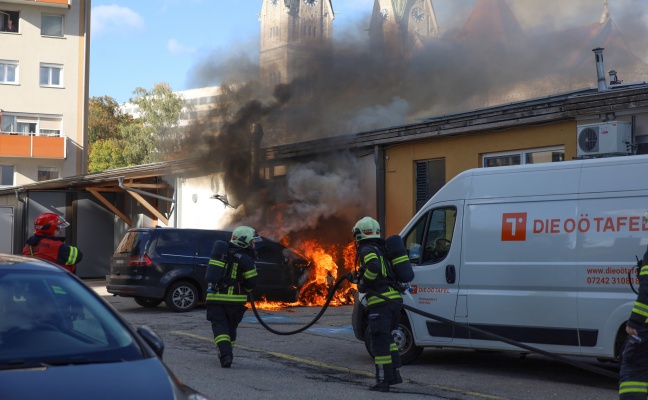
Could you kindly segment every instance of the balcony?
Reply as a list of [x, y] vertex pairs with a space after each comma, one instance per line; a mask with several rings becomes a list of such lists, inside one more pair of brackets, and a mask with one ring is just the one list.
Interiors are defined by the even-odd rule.
[[64, 159], [66, 155], [65, 137], [55, 136], [38, 136], [34, 134], [29, 134], [10, 132], [0, 132], [0, 157], [7, 157]]

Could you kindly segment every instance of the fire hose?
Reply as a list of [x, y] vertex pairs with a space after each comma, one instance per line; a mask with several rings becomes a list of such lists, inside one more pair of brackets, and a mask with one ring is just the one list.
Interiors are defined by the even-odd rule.
[[[439, 316], [422, 311], [406, 304], [402, 304], [398, 302], [401, 307], [412, 312], [420, 315], [452, 326], [461, 328], [526, 350], [532, 353], [537, 353], [569, 365], [617, 380], [619, 379], [618, 373], [563, 357], [502, 336]], [[254, 313], [257, 319], [262, 326], [272, 333], [279, 335], [290, 335], [303, 332], [318, 321], [328, 307], [332, 299], [335, 292], [344, 280], [348, 280], [352, 283], [355, 283], [350, 273], [339, 278], [335, 284], [330, 290], [325, 303], [322, 309], [311, 322], [299, 329], [285, 332], [274, 330], [264, 322], [258, 313], [254, 304], [254, 300], [250, 292], [250, 302]], [[387, 301], [395, 301], [371, 289], [367, 288], [367, 293]]]
[[328, 307], [335, 293], [343, 282], [349, 278], [348, 275], [344, 275], [337, 280], [333, 287], [329, 291], [324, 305], [321, 310], [311, 322], [299, 329], [292, 331], [286, 331], [284, 332], [275, 330], [269, 326], [264, 322], [256, 309], [252, 292], [250, 292], [250, 300], [251, 306], [255, 316], [261, 325], [265, 328], [272, 333], [279, 335], [291, 335], [299, 333], [304, 331], [316, 323], [321, 317], [324, 313]]

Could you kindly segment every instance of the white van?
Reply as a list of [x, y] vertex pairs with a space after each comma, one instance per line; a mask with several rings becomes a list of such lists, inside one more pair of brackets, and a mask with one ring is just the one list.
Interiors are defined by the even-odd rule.
[[[648, 209], [648, 156], [619, 157], [506, 167], [473, 169], [460, 174], [450, 181], [414, 216], [401, 233], [414, 267], [415, 276], [410, 293], [404, 296], [404, 303], [420, 310], [502, 336], [555, 354], [589, 356], [601, 359], [615, 359], [625, 336], [625, 323], [637, 298], [629, 283], [638, 289], [635, 257], [642, 257], [648, 244], [648, 226], [641, 219]], [[394, 334], [405, 364], [411, 362], [427, 347], [448, 347], [524, 351], [516, 347], [404, 310], [401, 329]], [[353, 321], [355, 336], [369, 345], [362, 301], [355, 302]]]

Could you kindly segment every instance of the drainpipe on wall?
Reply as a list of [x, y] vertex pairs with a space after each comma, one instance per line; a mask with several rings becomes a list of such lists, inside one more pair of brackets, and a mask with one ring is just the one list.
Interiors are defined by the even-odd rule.
[[385, 158], [384, 149], [382, 146], [376, 145], [374, 148], [374, 159], [376, 166], [376, 206], [377, 220], [381, 227], [382, 237], [384, 238], [387, 230], [385, 225], [386, 217], [386, 191]]
[[[26, 241], [27, 237], [26, 232], [27, 210], [27, 204], [25, 200], [21, 198], [19, 190], [15, 190], [16, 199], [22, 204], [21, 217], [20, 237], [19, 250], [20, 253], [22, 246], [20, 245]], [[15, 242], [13, 245], [15, 252], [17, 246]], [[14, 240], [16, 231], [14, 226]]]
[[260, 179], [261, 163], [261, 150], [260, 146], [264, 135], [264, 132], [261, 124], [257, 123], [252, 125], [250, 149], [251, 155], [251, 161], [250, 182], [251, 186], [256, 187], [259, 183]]
[[170, 198], [155, 194], [141, 190], [133, 188], [130, 188], [123, 185], [123, 178], [118, 178], [118, 184], [121, 189], [128, 191], [134, 192], [143, 195], [175, 203], [177, 201], [173, 198]]
[[[174, 190], [174, 198], [170, 198], [133, 188], [130, 188], [123, 185], [123, 178], [119, 177], [118, 180], [118, 185], [122, 190], [128, 191], [155, 198], [171, 202], [173, 204], [172, 213], [174, 214], [174, 218], [177, 218], [177, 205], [177, 201], [175, 197], [177, 192], [177, 189]], [[175, 219], [174, 226], [177, 223], [177, 219]]]

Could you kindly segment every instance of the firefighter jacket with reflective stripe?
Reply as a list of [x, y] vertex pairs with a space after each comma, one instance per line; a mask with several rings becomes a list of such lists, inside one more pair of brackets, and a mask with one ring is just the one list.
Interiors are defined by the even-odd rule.
[[219, 273], [223, 275], [215, 277], [220, 283], [214, 292], [208, 293], [206, 299], [207, 303], [216, 304], [241, 304], [247, 302], [249, 292], [256, 287], [258, 275], [253, 258], [242, 249], [230, 244], [229, 255], [228, 262], [210, 259], [209, 264], [218, 267]]
[[[360, 271], [360, 276], [367, 288], [373, 290], [390, 299], [403, 301], [401, 294], [390, 285], [394, 283], [389, 281], [385, 258], [385, 255], [376, 244], [380, 243], [381, 239], [366, 239], [359, 242], [359, 249], [358, 249], [361, 266]], [[367, 293], [367, 308], [372, 306], [387, 301]]]
[[52, 238], [36, 235], [28, 239], [25, 246], [22, 251], [23, 255], [31, 256], [56, 263], [70, 272], [74, 273], [76, 264], [82, 260], [82, 252], [73, 246], [66, 245], [63, 238], [54, 237]]
[[[639, 271], [639, 285], [638, 296], [635, 302], [627, 325], [637, 330], [642, 330], [644, 333], [647, 329], [646, 324], [648, 320], [648, 267], [646, 257], [645, 255], [643, 265]], [[648, 337], [643, 339], [648, 340]]]

